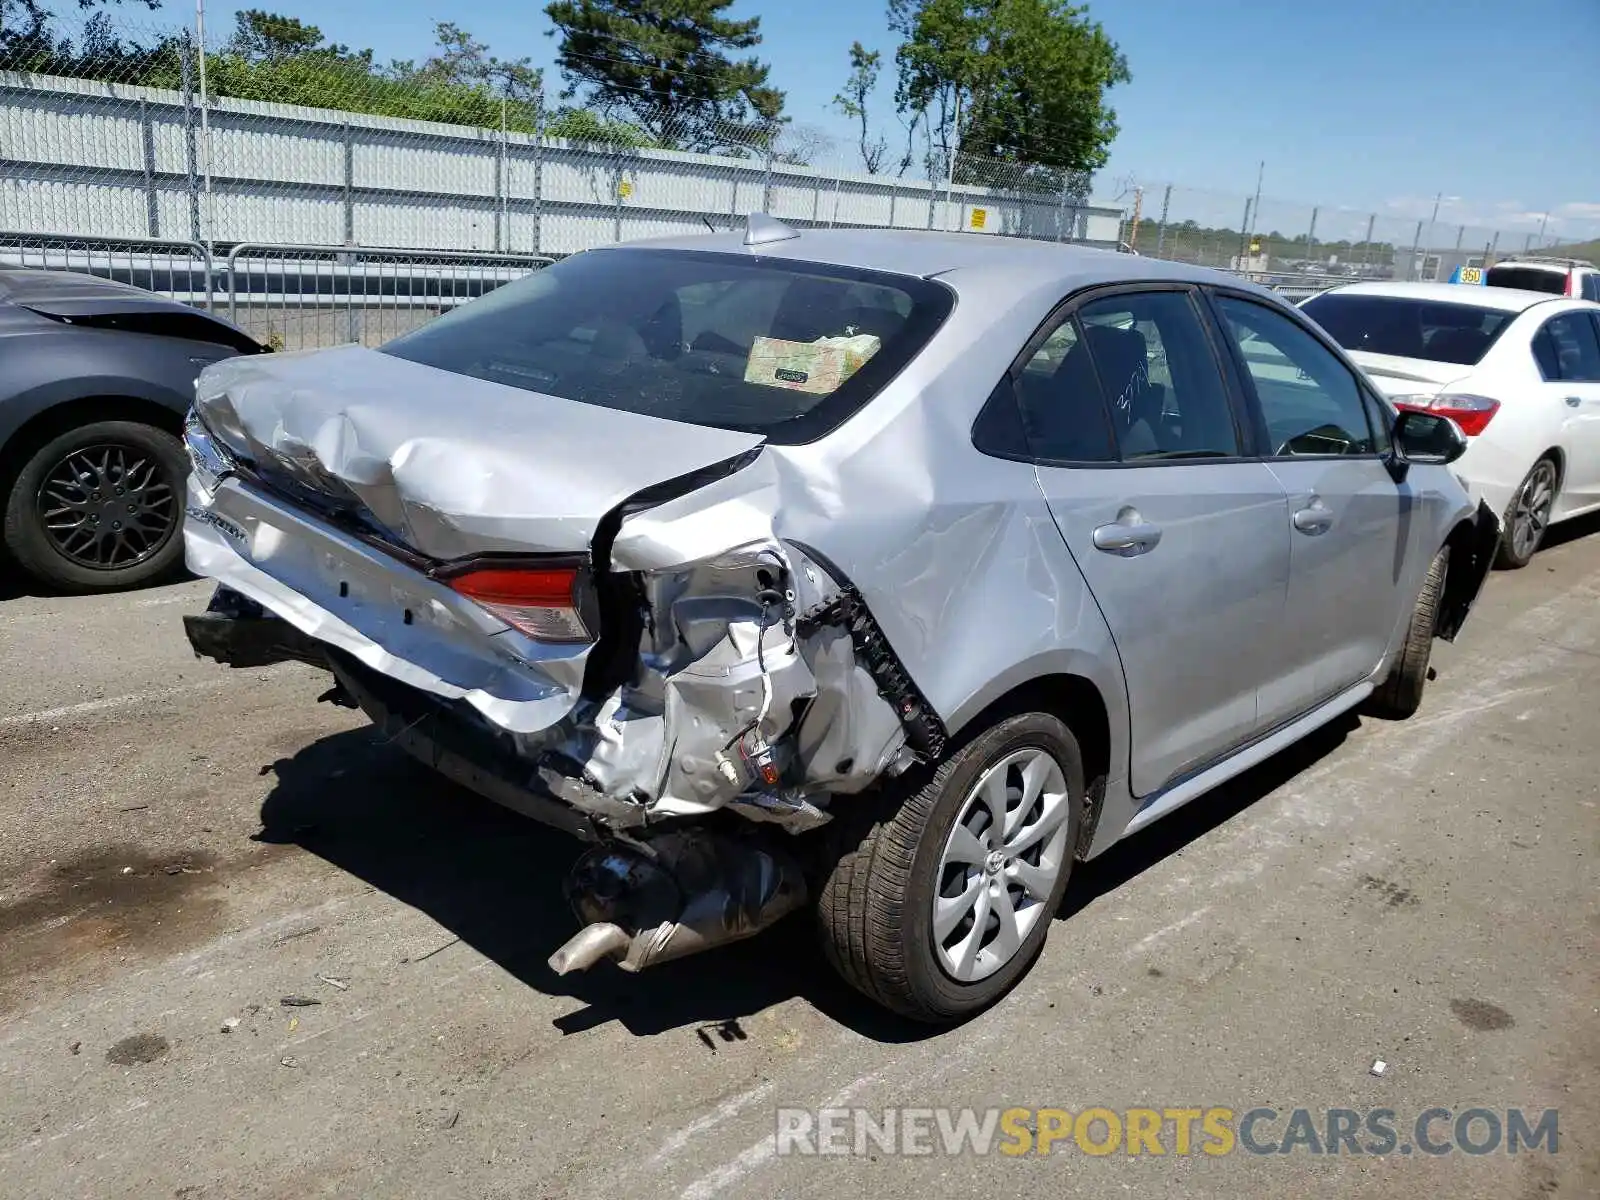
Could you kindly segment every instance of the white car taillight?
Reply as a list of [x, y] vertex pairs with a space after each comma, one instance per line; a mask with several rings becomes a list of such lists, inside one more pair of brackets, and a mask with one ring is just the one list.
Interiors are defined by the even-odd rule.
[[529, 637], [546, 643], [580, 643], [593, 641], [593, 637], [579, 609], [580, 572], [572, 568], [508, 568], [472, 569], [445, 581], [451, 589], [468, 598]]
[[1436, 395], [1404, 395], [1391, 397], [1391, 401], [1396, 407], [1432, 412], [1452, 418], [1467, 437], [1475, 437], [1484, 431], [1500, 407], [1500, 403], [1494, 399], [1474, 394], [1447, 393]]

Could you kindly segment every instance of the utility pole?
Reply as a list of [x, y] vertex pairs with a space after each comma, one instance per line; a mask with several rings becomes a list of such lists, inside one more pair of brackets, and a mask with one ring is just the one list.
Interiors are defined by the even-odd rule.
[[204, 172], [204, 191], [206, 207], [206, 226], [204, 243], [208, 254], [214, 249], [215, 227], [215, 205], [212, 181], [211, 161], [212, 151], [209, 123], [209, 99], [207, 86], [204, 0], [196, 0], [196, 29], [198, 76], [200, 103], [202, 160]]
[[1262, 185], [1264, 177], [1264, 159], [1259, 163], [1257, 187], [1255, 191], [1251, 213], [1251, 223], [1248, 232], [1249, 240], [1253, 240], [1257, 231], [1255, 223], [1259, 213]]
[[1437, 194], [1428, 225], [1427, 245], [1423, 248], [1425, 249], [1432, 246], [1434, 228], [1442, 199], [1442, 192]]
[[1538, 240], [1540, 249], [1544, 249], [1544, 241], [1546, 228], [1548, 220], [1548, 211], [1542, 217], [1538, 236]]
[[953, 183], [957, 157], [960, 151], [961, 133], [960, 127], [962, 106], [962, 94], [958, 91], [956, 96], [955, 111], [954, 141], [948, 152], [946, 200], [946, 210], [947, 230], [954, 231], [956, 224], [953, 209]]

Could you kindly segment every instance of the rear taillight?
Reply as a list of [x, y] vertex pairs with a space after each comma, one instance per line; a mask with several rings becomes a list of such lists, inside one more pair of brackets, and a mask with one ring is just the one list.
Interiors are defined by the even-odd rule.
[[554, 643], [577, 643], [593, 641], [593, 636], [582, 615], [580, 603], [581, 573], [573, 568], [536, 568], [507, 567], [473, 569], [446, 579], [452, 590], [470, 599], [514, 628], [538, 641]]
[[1500, 407], [1500, 403], [1492, 398], [1467, 394], [1442, 394], [1434, 396], [1402, 396], [1392, 398], [1396, 407], [1432, 412], [1452, 418], [1467, 437], [1475, 437], [1484, 431]]
[[1576, 286], [1576, 272], [1569, 268], [1566, 277], [1563, 295], [1567, 297], [1574, 297], [1577, 295]]

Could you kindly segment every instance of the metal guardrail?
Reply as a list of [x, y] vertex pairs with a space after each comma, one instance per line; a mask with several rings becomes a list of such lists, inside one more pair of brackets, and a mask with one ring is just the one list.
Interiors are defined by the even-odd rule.
[[352, 342], [376, 345], [554, 261], [548, 257], [528, 254], [300, 244], [239, 243], [230, 250], [220, 273], [230, 320], [280, 349], [298, 349]]
[[[455, 307], [555, 261], [549, 256], [488, 251], [454, 251], [338, 245], [243, 243], [233, 246], [219, 264], [201, 243], [154, 238], [92, 238], [0, 232], [0, 265], [78, 271], [130, 284], [224, 314], [256, 337], [280, 349], [307, 349], [355, 342], [373, 346], [414, 328]], [[1237, 271], [1228, 272], [1265, 285], [1296, 302], [1360, 276]]]
[[0, 267], [24, 267], [89, 274], [162, 294], [199, 308], [214, 310], [216, 275], [211, 254], [199, 243], [178, 239], [142, 238], [97, 239], [84, 237], [26, 234], [0, 231]]

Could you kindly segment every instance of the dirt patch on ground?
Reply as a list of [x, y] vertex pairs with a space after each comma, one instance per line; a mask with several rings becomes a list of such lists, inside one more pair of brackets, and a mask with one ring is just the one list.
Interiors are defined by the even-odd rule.
[[199, 850], [156, 857], [137, 847], [110, 847], [50, 865], [42, 885], [16, 902], [0, 906], [0, 944], [7, 948], [0, 960], [0, 1013], [19, 1008], [44, 984], [74, 983], [114, 961], [142, 960], [196, 945], [220, 932], [226, 916], [225, 883], [229, 876], [295, 851], [291, 846], [261, 846], [239, 859], [223, 864], [211, 853]]

